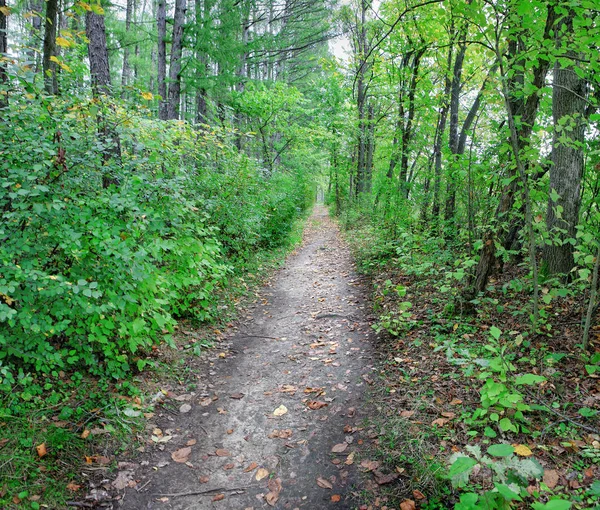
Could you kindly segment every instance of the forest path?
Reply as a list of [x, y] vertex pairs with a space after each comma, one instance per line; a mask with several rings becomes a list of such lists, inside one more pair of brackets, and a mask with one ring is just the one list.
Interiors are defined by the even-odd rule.
[[[206, 370], [198, 374], [199, 381], [195, 393], [183, 396], [170, 413], [163, 405], [152, 421], [164, 436], [173, 436], [169, 441], [149, 446], [138, 467], [122, 476], [131, 480], [119, 507], [125, 509], [256, 509], [261, 508], [292, 509], [349, 509], [357, 507], [356, 499], [360, 476], [352, 452], [358, 447], [366, 414], [363, 397], [372, 370], [368, 305], [353, 266], [349, 251], [324, 207], [317, 205], [308, 223], [303, 244], [261, 291], [259, 299], [230, 337], [206, 358]], [[185, 402], [192, 406], [184, 415], [175, 410]]]

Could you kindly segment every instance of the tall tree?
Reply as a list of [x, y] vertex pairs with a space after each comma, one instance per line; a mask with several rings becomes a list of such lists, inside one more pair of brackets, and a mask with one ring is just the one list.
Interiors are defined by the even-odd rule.
[[179, 107], [181, 96], [181, 67], [182, 49], [186, 7], [186, 0], [176, 0], [173, 24], [173, 34], [172, 39], [169, 72], [168, 102], [167, 107], [167, 119], [179, 119]]
[[158, 0], [157, 5], [157, 33], [158, 37], [157, 46], [157, 71], [158, 93], [160, 97], [159, 104], [159, 117], [162, 121], [167, 119], [167, 106], [168, 102], [167, 93], [166, 70], [166, 0]]
[[568, 239], [575, 239], [581, 201], [581, 186], [584, 163], [583, 147], [586, 123], [585, 114], [586, 108], [587, 82], [576, 72], [582, 57], [573, 47], [573, 10], [569, 10], [557, 23], [556, 38], [560, 56], [554, 65], [552, 103], [554, 130], [553, 129], [552, 163], [550, 170], [550, 190], [546, 220], [548, 232], [552, 242], [544, 247], [544, 259], [551, 274], [569, 272], [574, 264], [573, 254], [574, 246]]
[[[88, 39], [88, 52], [92, 89], [93, 95], [101, 101], [105, 97], [111, 95], [111, 84], [109, 62], [106, 40], [106, 33], [104, 15], [97, 12], [98, 8], [86, 12], [86, 35]], [[103, 146], [103, 161], [105, 168], [102, 177], [102, 184], [103, 188], [119, 184], [118, 179], [111, 174], [109, 163], [121, 164], [121, 149], [119, 136], [114, 126], [104, 112], [100, 111], [97, 118], [98, 126], [98, 134]]]
[[45, 27], [43, 46], [43, 53], [42, 66], [44, 77], [45, 90], [49, 94], [58, 94], [58, 89], [57, 73], [58, 67], [55, 60], [57, 53], [56, 39], [57, 35], [58, 15], [58, 0], [46, 0]]
[[[5, 0], [0, 0], [0, 86], [6, 83], [8, 78], [7, 75], [5, 58], [8, 51], [7, 28], [8, 30], [8, 8]], [[0, 107], [5, 105], [6, 98], [6, 91], [0, 91]]]

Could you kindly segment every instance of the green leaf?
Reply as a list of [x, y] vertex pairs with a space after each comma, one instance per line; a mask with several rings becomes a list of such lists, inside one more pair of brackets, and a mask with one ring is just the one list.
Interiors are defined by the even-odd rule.
[[510, 431], [517, 432], [517, 429], [510, 419], [505, 417], [500, 420], [499, 425], [500, 430], [504, 432]]
[[474, 459], [464, 456], [460, 456], [453, 462], [448, 471], [448, 475], [450, 478], [468, 471], [472, 469], [477, 463]]
[[525, 374], [520, 376], [515, 379], [515, 385], [531, 385], [536, 384], [540, 382], [546, 381], [545, 377], [533, 374]]
[[497, 340], [499, 339], [502, 333], [502, 331], [496, 327], [494, 326], [493, 325], [490, 329], [490, 334]]
[[496, 444], [489, 447], [487, 451], [489, 455], [496, 457], [508, 457], [514, 453], [514, 449], [511, 445], [507, 444]]
[[508, 501], [522, 501], [522, 498], [516, 493], [512, 490], [507, 485], [498, 483], [494, 483], [495, 486], [499, 493]]
[[571, 507], [571, 503], [568, 501], [557, 499], [551, 499], [547, 504], [537, 503], [537, 502], [532, 504], [532, 508], [535, 510], [569, 510]]

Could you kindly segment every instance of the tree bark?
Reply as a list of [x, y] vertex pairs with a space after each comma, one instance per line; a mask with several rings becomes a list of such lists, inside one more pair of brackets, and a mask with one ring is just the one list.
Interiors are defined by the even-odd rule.
[[[110, 87], [111, 83], [104, 17], [90, 10], [86, 15], [86, 35], [89, 41], [88, 46], [88, 51], [93, 96], [101, 101], [103, 96], [109, 96], [111, 92]], [[103, 146], [103, 162], [106, 167], [112, 162], [121, 165], [121, 151], [119, 135], [101, 110], [97, 115], [98, 134]], [[102, 188], [107, 188], [111, 185], [119, 185], [119, 179], [110, 170], [105, 168], [102, 178]]]
[[121, 93], [121, 97], [125, 97], [126, 93], [125, 89], [129, 83], [131, 71], [129, 63], [129, 54], [130, 52], [128, 44], [127, 35], [129, 36], [132, 17], [133, 8], [133, 4], [134, 0], [126, 0], [126, 13], [125, 26], [126, 32], [125, 45], [123, 51], [123, 60], [121, 82], [122, 89]]
[[46, 0], [45, 29], [43, 45], [43, 55], [42, 64], [45, 89], [48, 94], [55, 95], [58, 93], [57, 71], [57, 64], [51, 59], [56, 56], [56, 45], [57, 27], [58, 19], [57, 15], [58, 11], [58, 0]]
[[167, 104], [168, 100], [167, 95], [166, 72], [166, 0], [158, 0], [157, 9], [157, 32], [158, 36], [157, 53], [157, 71], [158, 93], [160, 97], [159, 106], [159, 117], [162, 121], [167, 119]]
[[179, 119], [179, 108], [181, 97], [181, 66], [183, 35], [185, 19], [186, 5], [186, 0], [175, 0], [175, 8], [169, 72], [169, 85], [168, 94], [167, 119]]
[[[568, 239], [575, 239], [581, 200], [581, 184], [583, 173], [584, 160], [583, 147], [586, 123], [585, 118], [587, 86], [586, 81], [577, 75], [575, 63], [565, 64], [562, 59], [558, 59], [554, 66], [552, 105], [554, 129], [553, 133], [552, 164], [550, 171], [550, 192], [546, 220], [547, 227], [552, 243], [544, 246], [544, 259], [550, 274], [567, 273], [574, 267], [573, 251], [574, 247]], [[573, 28], [573, 12], [559, 22], [557, 32], [557, 45], [559, 49], [570, 39]], [[567, 49], [563, 52], [569, 57], [573, 58], [578, 56], [573, 50]]]

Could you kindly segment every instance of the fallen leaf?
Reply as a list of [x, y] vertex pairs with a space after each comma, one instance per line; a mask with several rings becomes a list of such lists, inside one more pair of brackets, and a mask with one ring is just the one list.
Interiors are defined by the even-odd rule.
[[66, 487], [69, 490], [75, 492], [81, 489], [81, 485], [76, 484], [73, 482], [69, 482]]
[[434, 420], [431, 423], [432, 426], [435, 425], [442, 427], [447, 424], [449, 420], [445, 418], [438, 418]]
[[100, 455], [96, 455], [91, 457], [91, 460], [96, 463], [102, 465], [107, 465], [111, 463], [111, 461], [108, 457]]
[[533, 455], [533, 453], [530, 448], [524, 445], [520, 444], [519, 444], [514, 447], [514, 453], [515, 453], [520, 456], [524, 456], [525, 457]]
[[192, 407], [190, 404], [186, 403], [185, 403], [181, 405], [179, 409], [180, 413], [188, 413], [190, 410], [191, 412]]
[[335, 444], [331, 450], [332, 453], [341, 453], [345, 451], [347, 449], [348, 445], [348, 444], [344, 442], [344, 443]]
[[378, 485], [385, 485], [390, 483], [396, 480], [399, 476], [399, 474], [397, 473], [384, 474], [376, 470], [373, 471], [373, 472], [375, 476], [375, 481], [376, 481]]
[[230, 398], [240, 400], [238, 399], [242, 399], [245, 395], [242, 393], [235, 393], [230, 395]]
[[47, 455], [47, 451], [45, 443], [41, 443], [40, 445], [36, 446], [36, 450], [39, 458], [41, 458]]
[[454, 419], [456, 415], [455, 413], [451, 412], [442, 412], [441, 415], [449, 419]]
[[278, 407], [278, 408], [274, 410], [273, 415], [278, 417], [281, 416], [285, 415], [288, 411], [288, 410], [283, 404]]
[[187, 462], [189, 457], [191, 453], [191, 447], [185, 447], [175, 451], [171, 454], [171, 458], [176, 462], [179, 463], [183, 463]]
[[199, 478], [199, 482], [202, 484], [208, 483], [209, 481], [209, 476], [202, 476]]
[[263, 479], [268, 476], [269, 476], [269, 472], [268, 470], [264, 468], [260, 468], [256, 473], [255, 478], [258, 482], [259, 481]]
[[274, 507], [277, 502], [279, 498], [279, 494], [271, 491], [266, 494], [265, 499], [268, 505]]
[[308, 401], [307, 404], [308, 407], [313, 410], [317, 410], [322, 408], [323, 407], [328, 406], [328, 403], [320, 401]]
[[196, 444], [197, 442], [197, 440], [195, 439], [189, 439], [191, 440], [187, 441], [186, 446], [192, 446]]
[[230, 456], [230, 452], [228, 450], [224, 449], [217, 449], [215, 452], [215, 454], [219, 457], [226, 457]]
[[339, 494], [335, 494], [331, 496], [331, 501], [335, 503], [339, 502], [341, 500], [341, 496]]
[[318, 477], [316, 480], [318, 486], [325, 489], [332, 489], [333, 487], [331, 483], [326, 479], [322, 477]]
[[414, 501], [412, 500], [404, 500], [400, 505], [400, 510], [416, 510], [416, 505]]
[[417, 489], [413, 490], [413, 496], [416, 498], [414, 499], [420, 500], [425, 499], [425, 495], [422, 492]]
[[352, 465], [354, 462], [354, 458], [355, 452], [351, 452], [347, 457], [345, 461], [345, 464], [348, 465]]
[[222, 494], [218, 494], [213, 497], [212, 500], [214, 502], [223, 500], [225, 498], [225, 494], [221, 493]]
[[235, 466], [235, 464], [233, 463], [229, 463], [223, 466], [224, 471], [225, 470], [230, 470], [234, 468]]
[[283, 385], [281, 389], [279, 390], [280, 392], [289, 393], [294, 393], [297, 391], [297, 387], [290, 385]]
[[258, 466], [259, 465], [255, 462], [253, 462], [243, 470], [245, 471], [243, 472], [249, 472], [257, 468]]
[[287, 429], [279, 430], [276, 429], [271, 432], [268, 436], [268, 438], [276, 438], [287, 439], [291, 437], [293, 433], [291, 429]]
[[380, 462], [378, 461], [373, 461], [365, 459], [365, 460], [361, 461], [361, 462], [360, 466], [368, 471], [372, 471], [376, 469], [380, 466]]
[[233, 434], [234, 430], [235, 429], [229, 429], [226, 431], [228, 435], [229, 435]]
[[543, 482], [547, 485], [549, 489], [551, 489], [555, 488], [559, 481], [559, 475], [557, 471], [555, 470], [545, 470], [544, 473], [543, 478]]
[[90, 435], [91, 431], [88, 429], [84, 429], [84, 430], [81, 435], [81, 439], [85, 439]]
[[413, 411], [403, 410], [400, 414], [400, 416], [404, 418], [408, 418], [412, 417], [415, 413], [415, 411]]
[[[451, 401], [450, 400], [450, 405], [457, 405], [462, 404], [462, 400], [456, 398]], [[408, 501], [410, 501], [409, 499]]]

